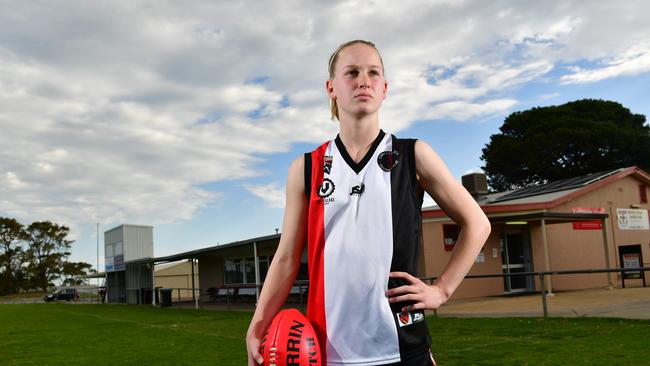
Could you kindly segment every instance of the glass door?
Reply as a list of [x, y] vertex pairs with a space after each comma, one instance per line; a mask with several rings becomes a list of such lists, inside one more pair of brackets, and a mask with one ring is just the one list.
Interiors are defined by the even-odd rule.
[[[502, 269], [504, 274], [512, 274], [532, 271], [532, 255], [529, 241], [527, 235], [527, 231], [505, 231], [501, 247], [502, 261]], [[530, 277], [526, 276], [510, 276], [503, 278], [505, 293], [514, 293], [534, 290], [534, 283]]]

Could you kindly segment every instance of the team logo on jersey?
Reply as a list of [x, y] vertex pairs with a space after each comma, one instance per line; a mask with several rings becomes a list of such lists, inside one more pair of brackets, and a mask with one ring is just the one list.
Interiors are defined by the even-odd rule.
[[398, 165], [399, 161], [399, 153], [396, 151], [385, 151], [380, 153], [377, 160], [379, 166], [383, 170], [387, 172], [391, 171], [394, 167]]
[[409, 325], [420, 322], [424, 320], [424, 314], [421, 312], [409, 312], [403, 311], [405, 312], [396, 313], [396, 316], [400, 327], [408, 326]]
[[415, 323], [424, 320], [424, 314], [419, 312], [415, 312], [417, 313], [413, 313], [413, 323]]
[[331, 156], [326, 156], [328, 155], [324, 156], [324, 167], [323, 167], [325, 175], [326, 174], [330, 174], [331, 172], [333, 157]]
[[330, 179], [325, 177], [322, 183], [319, 188], [318, 193], [319, 197], [320, 197], [324, 199], [328, 198], [334, 191], [335, 190], [335, 186], [334, 182]]
[[359, 196], [363, 195], [363, 194], [365, 191], [365, 184], [362, 182], [360, 182], [359, 185], [352, 187], [351, 191], [350, 196], [354, 195]]
[[408, 325], [412, 323], [411, 317], [409, 312], [402, 312], [398, 314], [397, 314], [399, 322], [400, 322], [400, 326], [403, 326]]

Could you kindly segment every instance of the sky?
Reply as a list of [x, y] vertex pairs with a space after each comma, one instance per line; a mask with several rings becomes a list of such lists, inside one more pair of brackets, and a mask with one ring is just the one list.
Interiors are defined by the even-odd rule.
[[481, 151], [509, 114], [537, 106], [556, 105], [583, 98], [615, 100], [634, 112], [650, 116], [650, 3], [646, 1], [278, 1], [0, 1], [0, 216], [12, 217], [26, 225], [34, 221], [49, 220], [69, 227], [73, 244], [70, 259], [97, 265], [97, 224], [103, 254], [103, 232], [124, 223], [154, 226], [154, 255], [160, 256], [271, 234], [281, 229], [287, 169], [292, 160], [337, 135], [338, 124], [330, 120], [325, 85], [328, 58], [338, 45], [354, 38], [374, 41], [381, 53], [390, 90], [380, 112], [380, 127], [398, 136], [419, 138], [434, 147], [456, 177], [482, 169]]

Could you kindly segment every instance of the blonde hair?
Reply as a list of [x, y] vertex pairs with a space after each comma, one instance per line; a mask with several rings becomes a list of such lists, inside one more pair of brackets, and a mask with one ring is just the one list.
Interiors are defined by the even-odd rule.
[[[355, 44], [363, 44], [371, 47], [377, 51], [381, 64], [383, 70], [383, 66], [384, 67], [382, 58], [380, 53], [375, 44], [369, 41], [356, 39], [342, 44], [334, 51], [334, 53], [330, 56], [328, 65], [329, 77], [331, 81], [334, 77], [334, 71], [338, 57], [342, 49]], [[330, 98], [330, 104], [331, 120], [339, 119], [338, 106], [336, 100]]]

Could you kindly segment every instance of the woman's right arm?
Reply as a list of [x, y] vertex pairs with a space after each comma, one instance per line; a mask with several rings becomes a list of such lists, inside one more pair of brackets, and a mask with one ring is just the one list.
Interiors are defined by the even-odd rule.
[[304, 179], [304, 157], [302, 156], [293, 161], [289, 169], [286, 188], [286, 201], [282, 233], [279, 244], [266, 277], [253, 318], [248, 329], [246, 339], [248, 354], [248, 366], [254, 366], [263, 362], [262, 358], [258, 351], [263, 334], [275, 315], [284, 304], [297, 275], [300, 265], [300, 261], [306, 240], [307, 216], [307, 198], [305, 194]]

